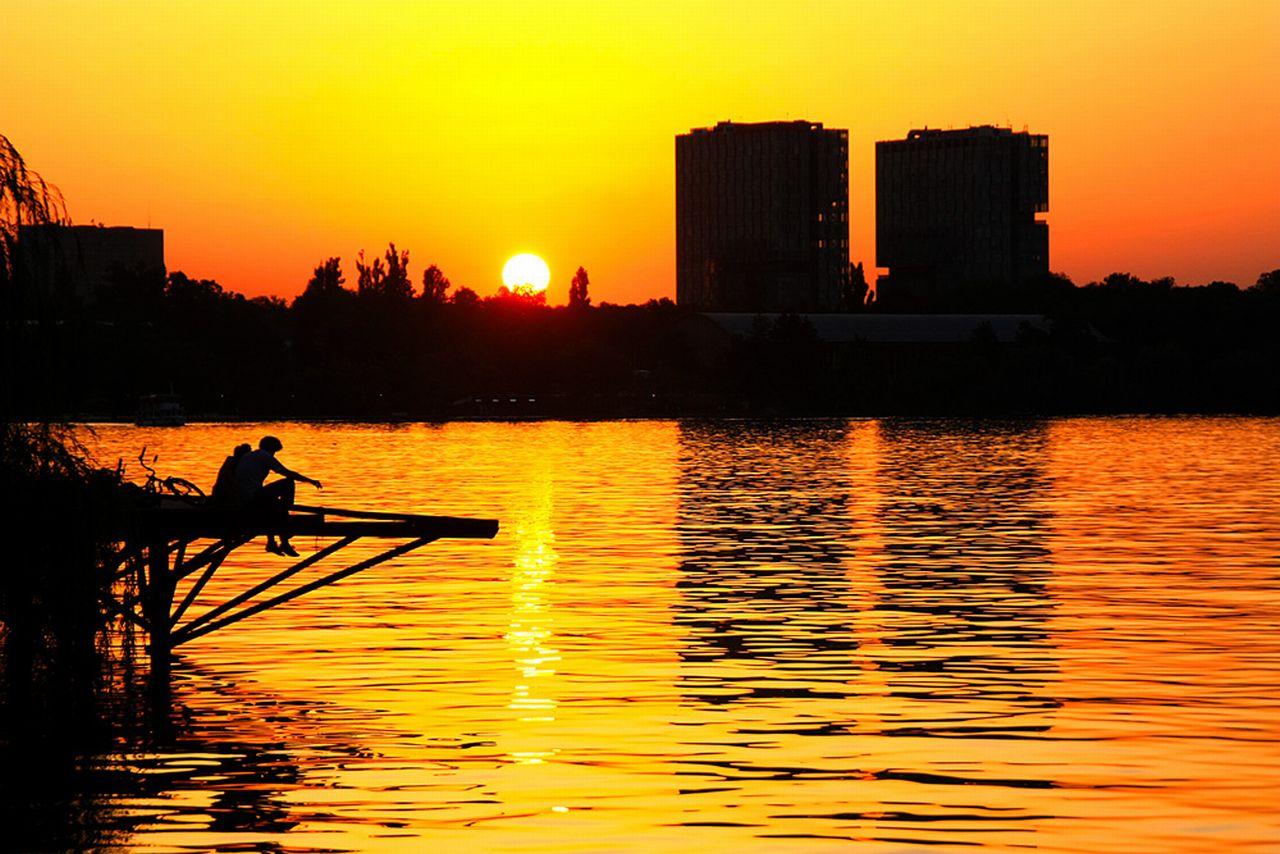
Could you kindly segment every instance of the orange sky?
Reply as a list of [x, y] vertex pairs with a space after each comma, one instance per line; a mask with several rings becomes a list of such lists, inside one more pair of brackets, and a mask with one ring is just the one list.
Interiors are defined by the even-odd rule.
[[351, 280], [355, 251], [379, 252], [390, 238], [409, 250], [415, 279], [428, 262], [485, 295], [497, 289], [504, 260], [520, 250], [541, 254], [552, 269], [551, 302], [563, 302], [575, 267], [588, 267], [594, 299], [624, 302], [674, 295], [674, 134], [721, 120], [807, 119], [850, 129], [852, 259], [874, 262], [873, 143], [917, 127], [999, 123], [1050, 134], [1052, 267], [1082, 282], [1118, 270], [1195, 282], [1218, 278], [1249, 284], [1280, 260], [1280, 1], [959, 3], [839, 2], [446, 3], [0, 2], [0, 128], [37, 169], [64, 189], [75, 220], [164, 227], [168, 265], [248, 293], [296, 294], [320, 259], [339, 254]]

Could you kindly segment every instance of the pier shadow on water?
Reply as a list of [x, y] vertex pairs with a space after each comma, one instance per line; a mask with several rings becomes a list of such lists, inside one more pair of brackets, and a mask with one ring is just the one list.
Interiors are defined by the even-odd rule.
[[[265, 839], [294, 829], [303, 821], [329, 818], [290, 802], [289, 794], [304, 787], [308, 772], [364, 756], [354, 737], [345, 738], [343, 729], [368, 728], [363, 718], [343, 726], [344, 711], [338, 706], [294, 698], [284, 699], [257, 688], [251, 680], [210, 673], [188, 659], [176, 662], [172, 684], [159, 689], [146, 671], [139, 641], [130, 630], [113, 633], [101, 670], [90, 678], [92, 698], [65, 714], [47, 714], [50, 696], [20, 707], [8, 702], [0, 729], [0, 826], [4, 826], [6, 851], [80, 851], [129, 847], [143, 831], [159, 843], [186, 846], [196, 838], [214, 839], [234, 851], [237, 839], [253, 838], [252, 851], [285, 850]], [[197, 694], [202, 700], [198, 713], [187, 704]]]

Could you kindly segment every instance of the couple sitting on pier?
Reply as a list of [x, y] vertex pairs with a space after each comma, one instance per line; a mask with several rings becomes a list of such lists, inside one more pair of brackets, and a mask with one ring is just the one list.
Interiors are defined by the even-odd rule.
[[[259, 442], [257, 450], [250, 450], [248, 443], [237, 446], [220, 468], [213, 490], [213, 499], [218, 505], [284, 517], [295, 502], [295, 481], [301, 481], [323, 490], [321, 482], [289, 469], [276, 459], [275, 454], [283, 448], [282, 442], [274, 436], [264, 436]], [[287, 532], [281, 531], [278, 544], [275, 533], [268, 533], [266, 548], [268, 552], [295, 557], [299, 554], [291, 545]], [[281, 478], [267, 484], [266, 479], [270, 471], [279, 474]]]

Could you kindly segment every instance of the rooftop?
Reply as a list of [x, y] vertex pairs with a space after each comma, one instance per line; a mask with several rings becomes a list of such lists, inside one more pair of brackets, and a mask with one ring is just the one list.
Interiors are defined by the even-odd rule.
[[100, 224], [79, 224], [75, 225], [51, 223], [43, 223], [41, 224], [25, 224], [19, 227], [22, 233], [43, 232], [71, 232], [78, 235], [93, 234], [119, 234], [123, 233], [156, 234], [162, 234], [164, 229], [156, 228], [146, 228], [130, 226], [108, 226]]
[[[829, 343], [959, 343], [969, 341], [986, 326], [998, 342], [1014, 342], [1024, 325], [1039, 331], [1048, 331], [1048, 321], [1044, 316], [1033, 314], [825, 314], [816, 313], [801, 315], [814, 329], [819, 339]], [[770, 322], [781, 315], [775, 314], [727, 313], [706, 313], [702, 315], [730, 335], [745, 337], [753, 332], [758, 317]]]
[[824, 125], [819, 122], [812, 122], [805, 120], [791, 120], [748, 123], [728, 121], [719, 122], [713, 127], [694, 128], [689, 131], [689, 135], [693, 135], [736, 130], [760, 130], [793, 129], [824, 130]]
[[1011, 128], [991, 125], [980, 125], [961, 128], [938, 129], [925, 127], [910, 130], [905, 139], [883, 140], [876, 144], [890, 144], [930, 140], [966, 140], [1009, 138], [1016, 136], [1036, 138], [1045, 138], [1044, 134], [1033, 134], [1029, 130], [1015, 131]]

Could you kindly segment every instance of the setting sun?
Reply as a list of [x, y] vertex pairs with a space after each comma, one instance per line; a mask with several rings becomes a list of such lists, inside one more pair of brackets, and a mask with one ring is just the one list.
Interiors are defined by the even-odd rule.
[[528, 253], [520, 253], [507, 260], [502, 272], [503, 284], [513, 292], [537, 293], [546, 290], [550, 281], [550, 272], [546, 262], [536, 255]]

